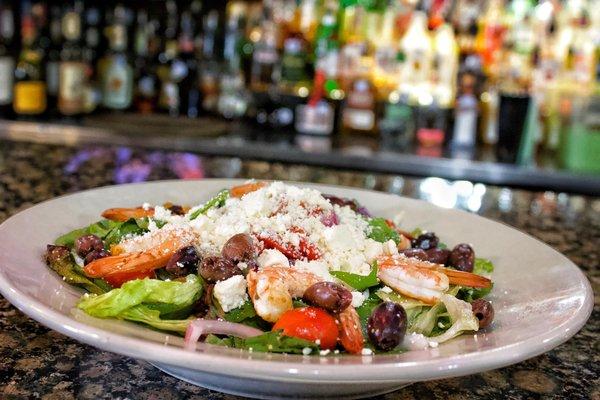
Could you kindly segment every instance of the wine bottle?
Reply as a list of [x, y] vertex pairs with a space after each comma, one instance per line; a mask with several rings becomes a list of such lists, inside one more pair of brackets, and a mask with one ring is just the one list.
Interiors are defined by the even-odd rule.
[[87, 66], [84, 62], [81, 41], [81, 23], [82, 3], [76, 3], [76, 5], [64, 14], [62, 20], [61, 29], [65, 42], [61, 51], [61, 60], [59, 68], [59, 77], [58, 108], [61, 114], [67, 116], [74, 116], [82, 114], [84, 110], [86, 90], [87, 86]]
[[13, 9], [10, 4], [2, 3], [0, 6], [0, 118], [11, 118], [13, 115], [12, 105], [13, 97], [13, 87], [15, 63], [15, 17]]

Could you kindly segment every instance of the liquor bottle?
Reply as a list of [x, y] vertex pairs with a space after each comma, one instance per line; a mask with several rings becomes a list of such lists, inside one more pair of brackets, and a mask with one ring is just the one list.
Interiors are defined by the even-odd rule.
[[364, 65], [361, 70], [359, 77], [355, 79], [347, 90], [342, 110], [341, 128], [343, 133], [348, 134], [356, 133], [361, 134], [369, 133], [373, 135], [376, 131], [376, 98], [377, 94], [374, 86], [368, 78], [368, 66]]
[[0, 118], [8, 118], [12, 117], [13, 85], [14, 78], [15, 60], [14, 52], [15, 48], [15, 17], [13, 9], [9, 4], [3, 3], [0, 6]]
[[454, 147], [472, 148], [476, 145], [478, 113], [478, 102], [476, 92], [476, 79], [475, 75], [469, 72], [465, 72], [459, 77], [460, 81], [460, 93], [456, 101], [454, 123], [451, 145]]
[[195, 56], [194, 47], [195, 26], [190, 12], [186, 10], [181, 14], [179, 44], [179, 56], [173, 63], [172, 67], [173, 69], [172, 74], [174, 79], [177, 83], [180, 102], [179, 107], [179, 113], [190, 118], [195, 118], [199, 115], [201, 104], [201, 98], [198, 78], [198, 63]]
[[308, 43], [299, 31], [290, 31], [288, 37], [285, 38], [283, 44], [283, 52], [281, 60], [281, 67], [279, 85], [279, 90], [288, 93], [293, 93], [304, 85], [306, 89], [308, 77], [307, 65], [308, 57]]
[[103, 42], [100, 30], [102, 25], [102, 16], [99, 8], [93, 5], [89, 5], [84, 12], [84, 32], [83, 36], [84, 42], [82, 53], [83, 60], [86, 67], [87, 84], [85, 89], [84, 112], [89, 113], [93, 112], [100, 103], [102, 94], [99, 79], [100, 75], [98, 69], [98, 64], [102, 50]]
[[34, 21], [32, 11], [31, 3], [24, 1], [22, 5], [21, 31], [22, 47], [14, 73], [15, 78], [13, 108], [18, 118], [28, 119], [34, 117], [40, 118], [46, 110], [47, 106], [47, 93], [43, 63], [45, 55], [43, 47], [40, 44], [40, 39], [39, 30]]
[[148, 21], [148, 13], [143, 9], [138, 11], [136, 33], [135, 32], [134, 47], [135, 58], [134, 65], [134, 80], [136, 83], [134, 93], [134, 106], [137, 111], [144, 114], [153, 112], [156, 106], [157, 96], [157, 87], [158, 83], [156, 73], [154, 69], [153, 61], [155, 54], [150, 52], [155, 48], [153, 42], [155, 34], [154, 29], [154, 25]]
[[461, 55], [471, 54], [475, 52], [475, 38], [477, 34], [477, 19], [482, 12], [483, 2], [476, 0], [457, 0], [457, 1], [452, 10], [451, 19], [452, 25], [455, 31], [456, 38]]
[[64, 14], [62, 20], [62, 34], [65, 40], [61, 53], [61, 60], [59, 68], [59, 79], [58, 108], [61, 114], [67, 116], [74, 116], [84, 113], [85, 98], [87, 85], [87, 66], [84, 61], [81, 43], [81, 21], [82, 3], [76, 3], [75, 6]]
[[325, 90], [324, 86], [326, 79], [325, 71], [317, 70], [315, 74], [312, 94], [306, 104], [299, 105], [296, 109], [295, 128], [298, 133], [309, 134], [324, 136], [328, 136], [333, 133], [335, 124], [335, 112], [334, 107], [324, 98]]
[[500, 63], [499, 59], [503, 42], [507, 29], [506, 20], [503, 5], [503, 0], [489, 0], [486, 11], [478, 21], [478, 27], [477, 36], [475, 40], [475, 46], [476, 50], [480, 55], [482, 59], [484, 70], [490, 76], [498, 76], [498, 67]]
[[174, 80], [173, 72], [177, 72], [173, 67], [173, 63], [178, 54], [177, 27], [178, 23], [177, 14], [177, 3], [174, 1], [167, 1], [165, 5], [167, 13], [164, 32], [164, 46], [162, 51], [159, 56], [159, 65], [157, 68], [157, 74], [160, 80], [160, 89], [158, 101], [159, 108], [173, 116], [179, 115], [179, 104], [180, 104], [178, 88], [177, 84]]
[[202, 58], [200, 66], [200, 88], [202, 96], [202, 108], [207, 111], [213, 113], [217, 112], [218, 101], [219, 97], [219, 77], [220, 73], [219, 56], [219, 13], [217, 9], [212, 9], [203, 17], [203, 37]]
[[48, 111], [53, 116], [58, 113], [57, 106], [58, 102], [59, 82], [59, 67], [61, 59], [62, 38], [62, 8], [58, 5], [53, 5], [50, 9], [49, 34], [50, 43], [47, 54], [45, 66], [45, 73], [46, 79]]
[[372, 42], [374, 49], [374, 66], [372, 76], [373, 82], [377, 89], [379, 101], [385, 101], [393, 90], [395, 90], [399, 82], [398, 58], [397, 57], [398, 52], [395, 35], [396, 11], [394, 7], [388, 7], [383, 14], [381, 24], [375, 37]]
[[340, 59], [340, 48], [338, 34], [339, 25], [337, 20], [338, 8], [338, 3], [335, 1], [328, 1], [325, 6], [325, 10], [322, 16], [316, 33], [316, 37], [314, 45], [315, 69], [323, 72], [325, 76], [324, 88], [326, 97], [336, 100], [341, 100], [344, 94], [340, 86], [340, 69], [339, 65]]
[[433, 58], [433, 49], [431, 40], [426, 26], [427, 22], [426, 15], [421, 11], [416, 11], [413, 15], [409, 26], [400, 44], [400, 48], [405, 57], [401, 73], [400, 85], [400, 93], [408, 96], [411, 103], [429, 105], [432, 101], [432, 97], [428, 88]]
[[129, 62], [126, 51], [127, 47], [127, 33], [126, 26], [119, 21], [115, 21], [114, 25], [110, 26], [107, 33], [109, 44], [109, 48], [108, 52], [102, 61], [104, 65], [102, 69], [102, 103], [104, 107], [113, 110], [125, 110], [130, 107], [132, 101], [133, 83], [133, 69]]
[[275, 68], [279, 59], [277, 48], [278, 37], [277, 32], [277, 28], [272, 21], [265, 19], [262, 25], [262, 31], [259, 39], [254, 46], [250, 85], [252, 90], [258, 92], [265, 92], [273, 83]]
[[431, 82], [432, 80], [432, 94], [435, 102], [442, 108], [451, 108], [456, 96], [456, 76], [458, 72], [458, 64], [459, 60], [458, 45], [452, 28], [447, 24], [441, 24], [435, 32], [433, 38], [433, 46], [434, 50], [433, 55], [433, 64]]
[[227, 119], [235, 119], [243, 117], [245, 115], [249, 105], [250, 97], [245, 87], [244, 78], [244, 74], [242, 70], [242, 55], [243, 47], [246, 43], [243, 36], [245, 22], [244, 17], [247, 13], [247, 7], [245, 3], [239, 2], [233, 2], [228, 5], [223, 54], [225, 63], [223, 72], [220, 79], [219, 88], [219, 98], [217, 108], [220, 115]]
[[409, 103], [408, 95], [401, 95], [400, 90], [394, 90], [388, 96], [383, 106], [383, 113], [381, 118], [378, 122], [378, 126], [383, 144], [388, 147], [404, 149], [413, 141], [415, 133], [415, 128], [413, 110]]

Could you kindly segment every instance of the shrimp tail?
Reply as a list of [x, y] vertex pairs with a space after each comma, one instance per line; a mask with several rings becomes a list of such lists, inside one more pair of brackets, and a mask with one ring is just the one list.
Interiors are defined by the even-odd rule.
[[491, 280], [483, 276], [467, 272], [452, 269], [443, 267], [439, 267], [436, 269], [446, 275], [449, 279], [449, 283], [462, 286], [466, 286], [476, 288], [490, 288], [492, 284]]
[[124, 222], [132, 218], [137, 218], [150, 217], [154, 215], [154, 208], [147, 208], [138, 207], [136, 208], [111, 208], [106, 210], [101, 213], [102, 217], [110, 220], [115, 221]]
[[361, 326], [360, 318], [354, 307], [350, 306], [340, 313], [336, 315], [336, 321], [339, 331], [339, 341], [347, 352], [354, 354], [360, 354], [364, 345], [364, 339]]

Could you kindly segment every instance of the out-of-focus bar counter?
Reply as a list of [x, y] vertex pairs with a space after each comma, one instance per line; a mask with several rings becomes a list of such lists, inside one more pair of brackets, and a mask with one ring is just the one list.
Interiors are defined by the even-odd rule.
[[[600, 399], [600, 308], [597, 295], [600, 291], [600, 211], [599, 182], [597, 177], [538, 169], [526, 169], [480, 161], [455, 160], [402, 155], [356, 145], [345, 150], [324, 151], [319, 140], [298, 145], [297, 140], [282, 136], [228, 133], [220, 137], [197, 136], [183, 124], [176, 135], [157, 124], [144, 124], [128, 127], [133, 134], [126, 135], [106, 127], [85, 128], [68, 126], [2, 122], [0, 128], [0, 222], [14, 214], [39, 202], [68, 193], [111, 184], [166, 179], [197, 179], [207, 177], [234, 177], [290, 180], [345, 185], [384, 191], [426, 200], [443, 207], [464, 209], [513, 226], [551, 245], [582, 268], [592, 283], [597, 298], [593, 314], [580, 333], [551, 352], [512, 366], [465, 377], [415, 384], [382, 397], [388, 399], [528, 399], [532, 398], [579, 399]], [[61, 398], [194, 398], [229, 399], [233, 397], [191, 385], [164, 374], [148, 363], [106, 352], [78, 343], [31, 320], [0, 297], [0, 398]], [[219, 121], [206, 121], [215, 133], [232, 128]]]

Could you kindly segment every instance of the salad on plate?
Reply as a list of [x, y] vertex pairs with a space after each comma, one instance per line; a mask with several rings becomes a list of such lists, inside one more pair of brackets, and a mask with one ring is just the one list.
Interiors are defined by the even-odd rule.
[[495, 316], [492, 304], [484, 298], [492, 288], [490, 277], [494, 267], [490, 261], [476, 257], [471, 244], [459, 243], [451, 246], [442, 242], [435, 233], [412, 227], [410, 232], [402, 229], [399, 222], [371, 215], [365, 207], [355, 201], [284, 183], [252, 181], [221, 191], [205, 203], [192, 207], [171, 204], [155, 205], [144, 204], [135, 208], [114, 208], [105, 210], [100, 221], [65, 234], [46, 247], [46, 264], [66, 282], [86, 290], [73, 312], [91, 317], [132, 321], [160, 331], [185, 336], [185, 348], [194, 351], [198, 342], [259, 352], [272, 352], [311, 355], [387, 353], [434, 347], [465, 332], [474, 332], [489, 326]]

